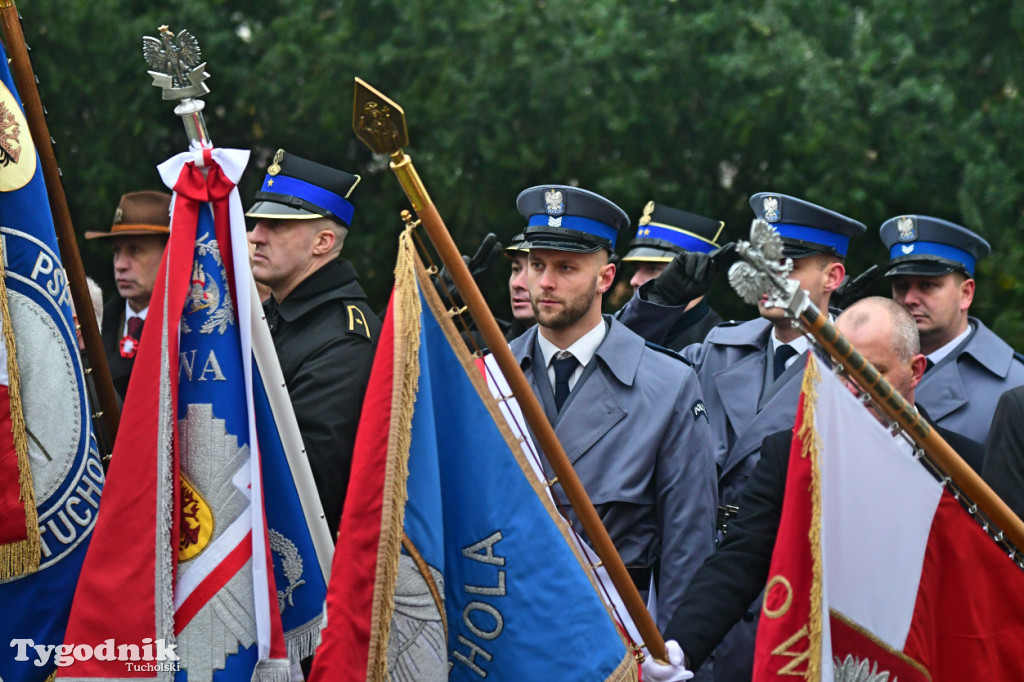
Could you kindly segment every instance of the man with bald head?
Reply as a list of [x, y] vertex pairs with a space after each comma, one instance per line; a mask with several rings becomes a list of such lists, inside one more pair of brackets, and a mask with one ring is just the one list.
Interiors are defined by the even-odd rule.
[[[701, 665], [761, 591], [767, 580], [784, 498], [792, 435], [790, 429], [767, 436], [762, 444], [761, 457], [742, 496], [738, 515], [730, 523], [728, 531], [716, 552], [707, 559], [695, 575], [664, 633], [665, 639], [678, 641], [688, 659], [690, 668], [695, 670]], [[909, 403], [914, 404], [915, 390], [924, 372], [927, 359], [921, 354], [915, 319], [898, 303], [882, 297], [870, 297], [855, 303], [837, 318], [835, 326]], [[977, 471], [980, 467], [982, 451], [979, 443], [937, 427], [936, 431]]]

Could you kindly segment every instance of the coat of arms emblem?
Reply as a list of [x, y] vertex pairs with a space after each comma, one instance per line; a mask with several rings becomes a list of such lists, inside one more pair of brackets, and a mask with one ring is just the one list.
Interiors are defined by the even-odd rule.
[[770, 196], [763, 199], [763, 209], [764, 219], [770, 223], [778, 222], [781, 218], [781, 207], [779, 197]]
[[903, 216], [898, 219], [897, 223], [898, 237], [900, 241], [908, 242], [916, 240], [917, 238], [916, 220], [911, 216]]
[[549, 189], [544, 194], [546, 213], [550, 216], [560, 216], [564, 214], [565, 210], [565, 206], [563, 193], [559, 190]]

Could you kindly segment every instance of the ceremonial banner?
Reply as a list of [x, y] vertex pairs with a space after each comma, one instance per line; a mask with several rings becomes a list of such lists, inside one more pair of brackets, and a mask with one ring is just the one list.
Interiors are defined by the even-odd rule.
[[[302, 476], [300, 458], [289, 463], [283, 451], [296, 441], [293, 415], [281, 407], [280, 388], [265, 388], [259, 378], [281, 380], [249, 273], [243, 216], [235, 185], [248, 159], [248, 152], [204, 149], [177, 156], [159, 167], [165, 183], [174, 189], [170, 240], [164, 255], [126, 401], [94, 544], [86, 559], [67, 634], [67, 645], [91, 647], [96, 656], [74, 660], [58, 674], [66, 678], [175, 679], [186, 681], [268, 680], [284, 682], [292, 676], [286, 649], [298, 656], [311, 652], [319, 628], [328, 556], [315, 553], [327, 529], [316, 506], [303, 510], [300, 498], [308, 496], [308, 463]], [[150, 657], [130, 658], [131, 647], [151, 646]], [[290, 620], [293, 640], [286, 646], [281, 620]], [[100, 657], [98, 652], [107, 641], [117, 655]], [[275, 427], [291, 417], [291, 425], [278, 432]], [[275, 499], [265, 514], [264, 499]], [[310, 532], [308, 518], [320, 523]], [[293, 483], [293, 467], [301, 472]]]
[[830, 372], [818, 377], [816, 361], [808, 364], [791, 454], [781, 523], [766, 594], [756, 649], [755, 680], [782, 680], [797, 675], [810, 680], [896, 680], [900, 682], [1019, 679], [1024, 666], [1024, 572], [911, 453], [911, 447], [891, 436]]
[[407, 231], [400, 244], [395, 287], [384, 324], [364, 405], [328, 596], [328, 622], [310, 680], [417, 680], [637, 680], [635, 661], [601, 600], [565, 525], [508, 428], [476, 364], [453, 327], [413, 251], [411, 236]]
[[62, 643], [75, 585], [95, 522], [104, 476], [93, 436], [86, 387], [70, 308], [71, 294], [62, 266], [38, 156], [9, 70], [6, 53], [0, 45], [0, 250], [2, 254], [0, 286], [0, 614], [0, 679], [9, 682], [44, 680], [53, 672], [52, 656], [40, 662], [31, 646], [50, 647]]

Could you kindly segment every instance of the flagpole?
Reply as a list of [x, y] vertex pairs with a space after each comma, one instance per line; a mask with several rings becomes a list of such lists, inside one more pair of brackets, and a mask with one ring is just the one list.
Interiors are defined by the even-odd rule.
[[81, 333], [90, 367], [85, 372], [91, 373], [99, 402], [100, 411], [93, 414], [93, 418], [102, 417], [109, 437], [108, 447], [112, 447], [119, 425], [120, 411], [95, 314], [86, 313], [94, 310], [57, 161], [32, 67], [18, 12], [14, 0], [0, 0], [0, 23], [11, 62], [11, 71], [22, 100], [31, 135], [40, 158], [52, 216], [63, 267], [68, 279]]
[[[750, 242], [739, 242], [735, 251], [745, 260], [733, 265], [729, 272], [729, 281], [746, 302], [756, 304], [766, 292], [769, 297], [764, 306], [782, 308], [833, 357], [891, 420], [897, 423], [936, 464], [952, 482], [1020, 552], [1024, 552], [1024, 523], [921, 415], [918, 410], [887, 382], [873, 365], [866, 360], [811, 301], [795, 280], [785, 279], [792, 267], [778, 264], [782, 245], [778, 233], [763, 220], [755, 220], [751, 228]], [[1024, 562], [1023, 556], [1017, 561]]]
[[388, 155], [391, 159], [391, 166], [425, 229], [444, 266], [450, 274], [480, 333], [510, 386], [530, 427], [591, 542], [651, 655], [660, 660], [668, 660], [664, 641], [553, 429], [509, 347], [458, 249], [418, 175], [409, 156], [401, 150], [408, 142], [403, 109], [361, 79], [356, 77], [353, 123], [355, 133], [375, 154]]

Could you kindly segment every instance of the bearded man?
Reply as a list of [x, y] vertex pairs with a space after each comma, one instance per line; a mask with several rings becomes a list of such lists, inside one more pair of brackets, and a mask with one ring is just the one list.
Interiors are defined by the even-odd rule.
[[[603, 296], [612, 285], [616, 266], [609, 261], [617, 235], [628, 228], [629, 218], [616, 204], [594, 193], [573, 187], [550, 185], [526, 189], [517, 199], [518, 210], [529, 222], [523, 233], [528, 256], [527, 284], [537, 323], [510, 344], [513, 351], [638, 589], [656, 604], [661, 624], [670, 616], [698, 565], [712, 551], [717, 500], [716, 477], [708, 419], [695, 374], [676, 353], [650, 345], [615, 319], [601, 314]], [[560, 486], [551, 489], [571, 520], [574, 515]], [[548, 477], [555, 477], [545, 460]]]

